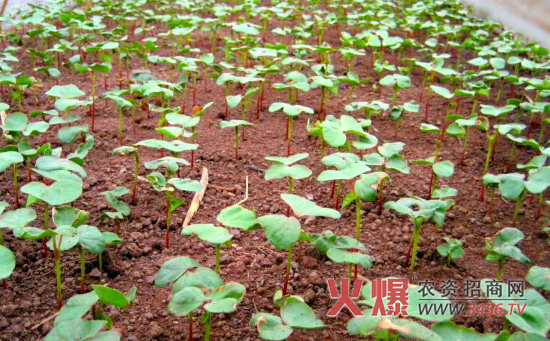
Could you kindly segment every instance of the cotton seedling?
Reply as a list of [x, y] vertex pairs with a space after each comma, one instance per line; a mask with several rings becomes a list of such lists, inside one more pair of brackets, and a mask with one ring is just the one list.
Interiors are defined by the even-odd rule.
[[235, 132], [234, 136], [235, 159], [238, 160], [239, 156], [239, 148], [240, 144], [239, 135], [239, 127], [243, 127], [248, 126], [253, 126], [253, 124], [243, 120], [231, 120], [229, 121], [221, 121], [220, 123], [220, 127], [223, 128], [234, 128], [234, 132]]
[[17, 209], [20, 205], [19, 196], [18, 173], [18, 164], [24, 162], [24, 157], [17, 150], [17, 148], [12, 148], [16, 150], [12, 150], [8, 147], [0, 149], [0, 172], [5, 172], [7, 168], [11, 166], [12, 171], [13, 193], [14, 203]]
[[[399, 213], [407, 215], [410, 219], [414, 226], [411, 242], [411, 246], [412, 254], [410, 251], [406, 258], [410, 257], [410, 274], [413, 274], [416, 262], [419, 238], [423, 224], [429, 220], [433, 220], [439, 227], [443, 226], [446, 213], [454, 203], [452, 200], [427, 200], [416, 197], [412, 197], [408, 198], [402, 198], [397, 201], [390, 201], [385, 203], [384, 207], [387, 209], [392, 209]], [[412, 209], [417, 207], [417, 210]]]
[[214, 225], [215, 224], [193, 224], [187, 226], [183, 228], [181, 234], [184, 235], [189, 235], [194, 234], [202, 240], [215, 244], [216, 251], [215, 254], [216, 261], [215, 264], [215, 271], [218, 275], [220, 272], [220, 256], [221, 248], [222, 244], [226, 246], [232, 246], [230, 241], [233, 236], [229, 232], [226, 228]]
[[453, 239], [449, 237], [442, 237], [445, 243], [437, 247], [437, 250], [440, 255], [445, 258], [446, 266], [449, 267], [452, 260], [460, 258], [464, 255], [464, 250], [462, 247], [462, 242], [457, 239]]
[[336, 169], [328, 169], [319, 174], [316, 180], [321, 182], [328, 181], [333, 181], [333, 195], [334, 193], [334, 187], [337, 181], [337, 186], [335, 202], [335, 209], [339, 209], [339, 202], [342, 189], [342, 181], [345, 180], [349, 181], [351, 193], [354, 193], [353, 179], [366, 172], [370, 171], [370, 167], [356, 155], [351, 153], [336, 153], [324, 157], [321, 161], [327, 167], [333, 167]]
[[485, 249], [487, 253], [486, 259], [490, 261], [495, 261], [498, 263], [498, 267], [496, 277], [497, 280], [501, 280], [504, 266], [506, 262], [511, 259], [526, 263], [531, 261], [526, 257], [516, 245], [525, 237], [519, 229], [508, 227], [500, 231], [491, 238], [486, 239]]
[[402, 106], [395, 106], [391, 108], [390, 119], [396, 122], [394, 138], [397, 138], [398, 132], [399, 131], [404, 117], [406, 112], [409, 113], [418, 113], [420, 109], [420, 104], [414, 101], [404, 103]]
[[211, 335], [212, 313], [229, 313], [234, 312], [244, 296], [246, 289], [242, 284], [234, 282], [225, 283], [215, 271], [209, 268], [203, 267], [190, 257], [176, 257], [165, 262], [161, 267], [155, 276], [155, 285], [162, 286], [172, 284], [172, 294], [169, 302], [167, 308], [168, 313], [178, 316], [189, 316], [189, 321], [188, 340], [193, 340], [193, 321], [194, 315], [200, 307], [205, 310], [202, 319], [205, 325], [204, 340], [210, 340]]
[[426, 159], [418, 160], [414, 160], [411, 162], [421, 164], [427, 164], [431, 165], [431, 172], [430, 179], [427, 196], [427, 199], [430, 200], [437, 189], [437, 182], [439, 178], [452, 176], [454, 173], [454, 164], [450, 161], [447, 160], [443, 161], [435, 162], [435, 157], [433, 156]]
[[255, 327], [261, 339], [268, 340], [286, 340], [292, 333], [294, 328], [303, 329], [307, 330], [324, 328], [325, 324], [318, 318], [315, 313], [304, 301], [300, 296], [290, 295], [276, 299], [276, 303], [280, 308], [280, 316], [267, 313], [257, 313], [253, 315], [250, 321], [250, 326]]
[[116, 105], [118, 112], [118, 137], [119, 145], [123, 145], [124, 131], [124, 109], [135, 106], [131, 101], [127, 100], [119, 95], [110, 94], [105, 96], [106, 100], [107, 99], [113, 100]]
[[272, 166], [269, 167], [265, 173], [264, 178], [266, 180], [279, 179], [288, 178], [288, 193], [292, 194], [294, 190], [294, 180], [303, 179], [309, 177], [312, 173], [312, 171], [304, 165], [293, 164], [308, 157], [309, 153], [301, 153], [286, 157], [277, 157], [273, 156], [265, 157], [267, 161], [273, 162]]
[[292, 105], [285, 103], [279, 102], [275, 102], [270, 105], [269, 110], [271, 112], [282, 110], [287, 116], [287, 129], [286, 127], [287, 132], [286, 136], [287, 140], [287, 157], [290, 156], [291, 150], [291, 146], [293, 127], [293, 121], [295, 116], [297, 117], [300, 113], [304, 112], [309, 114], [313, 114], [314, 110], [308, 107], [303, 106], [299, 105]]
[[105, 212], [103, 216], [107, 217], [114, 220], [115, 224], [115, 233], [120, 236], [120, 221], [125, 217], [130, 215], [130, 209], [128, 205], [124, 202], [118, 199], [118, 197], [123, 196], [129, 193], [129, 189], [123, 186], [119, 186], [114, 189], [109, 191], [105, 191], [98, 194], [105, 196], [107, 201], [115, 211], [113, 212]]
[[138, 185], [138, 181], [139, 169], [140, 162], [138, 146], [123, 146], [113, 149], [112, 153], [116, 155], [134, 155], [134, 178], [131, 197], [131, 202], [134, 203], [136, 202], [136, 197]]
[[374, 258], [366, 253], [368, 249], [356, 239], [346, 236], [339, 236], [328, 230], [327, 230], [322, 233], [314, 233], [310, 235], [312, 239], [311, 243], [316, 249], [318, 251], [326, 255], [331, 260], [337, 263], [347, 263], [349, 266], [348, 278], [351, 283], [352, 277], [352, 266], [355, 267], [353, 278], [357, 280], [358, 274], [358, 265], [360, 265], [364, 268], [369, 268], [373, 266]]
[[153, 188], [158, 192], [164, 192], [166, 199], [166, 230], [165, 247], [169, 249], [170, 243], [170, 236], [172, 212], [183, 203], [183, 199], [176, 197], [171, 194], [176, 189], [191, 192], [196, 192], [201, 190], [202, 186], [198, 181], [189, 179], [173, 178], [166, 179], [164, 175], [158, 172], [152, 172], [147, 177]]
[[410, 77], [404, 75], [398, 74], [394, 74], [392, 75], [388, 75], [382, 78], [379, 82], [381, 86], [388, 87], [392, 87], [393, 93], [391, 101], [391, 106], [395, 106], [397, 101], [397, 97], [400, 91], [400, 90], [410, 88], [411, 86], [411, 81]]
[[384, 191], [387, 181], [385, 180], [390, 180], [390, 176], [385, 172], [392, 171], [396, 171], [405, 174], [409, 174], [410, 170], [406, 159], [401, 153], [405, 146], [404, 142], [385, 142], [385, 143], [377, 147], [377, 152], [371, 153], [363, 156], [363, 161], [369, 166], [378, 166], [382, 176], [379, 180], [384, 180], [377, 184], [377, 193], [379, 209], [379, 215], [382, 212], [384, 196]]
[[[129, 308], [134, 300], [137, 290], [135, 286], [133, 287], [125, 294], [115, 289], [102, 285], [93, 285], [93, 291], [83, 294], [75, 295], [68, 300], [66, 305], [60, 310], [54, 320], [52, 328], [45, 337], [43, 341], [74, 340], [90, 340], [119, 341], [121, 337], [119, 332], [112, 329], [112, 319], [103, 310], [103, 305], [110, 305], [124, 309]], [[91, 321], [83, 318], [91, 311]]]

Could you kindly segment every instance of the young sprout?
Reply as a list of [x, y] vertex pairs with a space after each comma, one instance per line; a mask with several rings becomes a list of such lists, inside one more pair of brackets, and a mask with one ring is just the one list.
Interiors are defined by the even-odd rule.
[[394, 138], [397, 138], [405, 112], [412, 113], [418, 113], [420, 109], [420, 105], [415, 101], [410, 101], [405, 103], [401, 106], [395, 106], [391, 108], [391, 112], [390, 117], [391, 120], [396, 121]]
[[428, 189], [427, 198], [429, 201], [433, 196], [434, 191], [437, 190], [437, 182], [439, 178], [444, 177], [451, 177], [454, 173], [454, 164], [450, 161], [447, 160], [438, 162], [434, 162], [435, 158], [433, 156], [426, 159], [412, 161], [413, 163], [426, 164], [431, 164], [431, 175]]
[[235, 159], [238, 160], [239, 156], [239, 127], [242, 126], [253, 126], [253, 124], [248, 122], [244, 120], [232, 120], [228, 121], [221, 121], [220, 123], [220, 127], [223, 128], [234, 128], [235, 134]]
[[449, 237], [442, 237], [445, 243], [437, 247], [437, 250], [440, 255], [446, 259], [446, 266], [449, 267], [452, 260], [462, 257], [464, 254], [464, 250], [462, 247], [462, 242], [457, 239], [453, 239]]
[[4, 172], [8, 167], [12, 166], [13, 182], [13, 193], [14, 201], [16, 208], [20, 207], [19, 197], [18, 174], [18, 163], [22, 163], [24, 161], [24, 157], [18, 151], [10, 150], [8, 146], [4, 148], [0, 149], [0, 172]]
[[347, 83], [350, 85], [350, 89], [348, 92], [348, 101], [352, 101], [356, 87], [367, 82], [371, 80], [369, 78], [361, 79], [356, 73], [352, 71], [348, 71], [346, 76], [341, 76], [337, 78], [339, 82]]
[[123, 146], [115, 148], [112, 152], [113, 154], [122, 155], [134, 155], [134, 182], [132, 190], [131, 200], [132, 204], [136, 202], [136, 196], [138, 184], [139, 167], [140, 163], [139, 153], [138, 146]]
[[116, 105], [118, 109], [118, 136], [119, 144], [122, 145], [124, 136], [123, 137], [124, 129], [124, 110], [129, 107], [133, 107], [134, 103], [119, 96], [120, 95], [110, 94], [104, 97], [113, 100]]
[[313, 114], [314, 110], [308, 107], [303, 106], [299, 105], [292, 105], [285, 103], [280, 102], [276, 102], [271, 104], [269, 108], [269, 112], [274, 112], [282, 109], [287, 116], [287, 135], [286, 133], [287, 141], [287, 157], [290, 156], [291, 150], [292, 133], [293, 127], [293, 122], [294, 116], [298, 116], [300, 113], [304, 112], [309, 114]]
[[364, 115], [365, 115], [365, 119], [370, 120], [373, 114], [377, 114], [386, 110], [390, 107], [387, 103], [380, 101], [373, 101], [369, 102], [353, 102], [345, 106], [344, 110], [348, 111], [354, 111], [358, 110], [363, 109]]
[[391, 87], [393, 90], [393, 94], [391, 103], [392, 107], [396, 105], [397, 99], [398, 94], [401, 89], [406, 89], [411, 87], [411, 81], [410, 77], [399, 74], [395, 74], [391, 75], [388, 75], [384, 77], [379, 81], [380, 85], [387, 87]]
[[324, 322], [317, 318], [316, 314], [304, 301], [300, 296], [291, 295], [278, 298], [277, 293], [274, 298], [275, 303], [280, 307], [280, 317], [269, 313], [257, 313], [253, 315], [250, 321], [250, 326], [255, 327], [258, 332], [260, 338], [266, 340], [287, 340], [293, 332], [293, 328], [305, 329], [307, 330], [325, 328]]
[[215, 270], [218, 275], [220, 272], [220, 259], [221, 245], [223, 244], [226, 246], [230, 247], [231, 243], [230, 241], [233, 236], [229, 232], [226, 228], [213, 225], [215, 224], [193, 224], [183, 228], [181, 235], [187, 235], [196, 234], [199, 239], [215, 244], [216, 252], [216, 257]]
[[400, 154], [406, 145], [402, 142], [386, 142], [382, 145], [377, 147], [377, 152], [376, 152], [362, 156], [365, 163], [370, 166], [378, 166], [381, 176], [380, 181], [377, 185], [377, 191], [379, 210], [380, 215], [382, 212], [384, 196], [385, 183], [391, 179], [386, 172], [389, 171], [396, 171], [405, 174], [410, 174], [410, 169], [404, 156]]
[[[84, 294], [75, 295], [68, 300], [66, 305], [59, 311], [53, 323], [53, 327], [45, 337], [43, 341], [76, 340], [96, 340], [115, 341], [120, 340], [121, 337], [118, 331], [112, 330], [112, 319], [103, 310], [103, 306], [106, 304], [118, 307], [123, 309], [127, 309], [135, 299], [137, 290], [135, 286], [130, 289], [126, 295], [115, 289], [102, 285], [93, 285], [94, 290], [88, 293]], [[87, 320], [83, 318], [92, 310], [92, 320]], [[103, 331], [104, 328], [108, 330]]]
[[274, 156], [265, 157], [266, 160], [273, 162], [273, 165], [265, 171], [264, 179], [267, 180], [288, 178], [288, 187], [289, 185], [288, 193], [292, 194], [294, 186], [293, 181], [309, 177], [313, 173], [310, 169], [302, 165], [291, 165], [308, 157], [309, 153], [302, 153], [286, 157], [272, 157]]
[[427, 200], [416, 197], [411, 197], [409, 198], [402, 198], [397, 201], [390, 201], [385, 203], [384, 208], [394, 210], [399, 213], [407, 215], [414, 225], [413, 234], [411, 240], [411, 248], [407, 258], [411, 257], [410, 262], [410, 274], [413, 274], [417, 256], [418, 243], [422, 227], [425, 222], [431, 219], [435, 222], [437, 226], [442, 227], [444, 223], [445, 215], [450, 207], [455, 203], [451, 200]]
[[487, 253], [486, 259], [490, 261], [496, 261], [498, 264], [498, 268], [496, 278], [497, 280], [501, 280], [503, 269], [505, 262], [511, 259], [524, 263], [530, 262], [529, 258], [526, 257], [516, 245], [525, 237], [519, 229], [508, 227], [501, 230], [491, 238], [486, 239], [486, 244], [485, 249]]
[[[70, 114], [70, 108], [79, 105], [84, 105], [85, 103], [76, 99], [77, 97], [81, 97], [85, 95], [85, 92], [81, 91], [77, 86], [73, 84], [67, 85], [56, 85], [46, 92], [46, 95], [56, 98], [56, 107], [59, 107], [67, 112], [67, 116], [71, 115]], [[94, 116], [92, 116], [92, 132], [94, 125], [93, 126], [94, 120], [93, 121]]]
[[124, 202], [118, 199], [118, 197], [125, 195], [129, 193], [129, 189], [123, 186], [117, 186], [114, 190], [101, 192], [100, 195], [104, 195], [106, 199], [115, 211], [116, 212], [106, 212], [99, 218], [108, 217], [114, 220], [116, 228], [115, 229], [115, 233], [120, 236], [120, 221], [125, 217], [130, 215], [130, 209], [128, 205]]
[[328, 230], [327, 230], [320, 234], [316, 233], [311, 234], [312, 239], [311, 244], [320, 252], [327, 255], [328, 258], [337, 263], [349, 263], [349, 271], [348, 278], [351, 283], [352, 276], [352, 265], [355, 265], [355, 270], [353, 278], [357, 280], [358, 274], [358, 264], [365, 268], [371, 268], [375, 259], [366, 253], [368, 249], [356, 239], [346, 236], [339, 236]]
[[339, 201], [341, 193], [343, 180], [349, 180], [350, 195], [353, 195], [354, 191], [353, 179], [370, 170], [370, 169], [363, 160], [362, 162], [357, 155], [350, 153], [334, 153], [323, 158], [322, 163], [328, 167], [334, 167], [337, 169], [328, 169], [319, 174], [316, 180], [321, 182], [326, 181], [333, 181], [333, 188], [337, 179], [338, 182], [336, 194], [335, 209], [339, 209]]
[[[522, 203], [526, 187], [525, 175], [518, 173], [510, 173], [495, 175], [488, 173], [482, 177], [484, 186], [498, 187], [500, 194], [504, 197], [508, 199], [516, 200], [516, 206], [514, 211], [512, 224], [516, 223]], [[493, 200], [493, 194], [491, 194], [491, 203]]]
[[243, 299], [246, 289], [242, 284], [234, 282], [225, 283], [216, 272], [209, 268], [203, 267], [190, 257], [176, 257], [165, 262], [155, 276], [155, 285], [160, 286], [168, 285], [173, 283], [172, 290], [172, 294], [167, 309], [168, 313], [178, 316], [189, 316], [189, 323], [188, 340], [193, 340], [193, 320], [194, 314], [201, 306], [205, 312], [202, 319], [205, 324], [205, 329], [204, 340], [210, 340], [212, 317], [212, 313], [230, 313], [235, 311], [237, 306]]
[[[456, 95], [452, 93], [447, 89], [447, 88], [434, 85], [430, 86], [431, 91], [444, 98], [445, 99], [449, 100], [448, 108], [445, 116], [449, 115], [452, 109], [452, 102], [453, 104], [452, 98]], [[429, 122], [428, 117], [429, 103], [429, 99], [426, 104], [425, 109], [424, 121], [427, 123]]]
[[172, 195], [171, 192], [173, 192], [175, 188], [183, 191], [196, 192], [201, 190], [202, 186], [199, 181], [195, 180], [175, 178], [166, 179], [164, 175], [158, 172], [153, 172], [146, 177], [156, 191], [165, 193], [166, 199], [166, 232], [165, 247], [169, 249], [170, 243], [170, 238], [171, 220], [172, 212], [183, 203], [183, 200]]

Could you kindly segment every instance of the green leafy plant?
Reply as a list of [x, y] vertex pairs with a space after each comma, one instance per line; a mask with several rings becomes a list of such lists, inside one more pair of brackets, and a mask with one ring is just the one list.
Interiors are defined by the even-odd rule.
[[501, 279], [504, 266], [509, 259], [513, 259], [525, 263], [530, 262], [529, 258], [526, 257], [516, 245], [525, 237], [519, 229], [508, 227], [501, 230], [491, 238], [487, 239], [485, 249], [487, 253], [486, 260], [495, 261], [498, 263], [498, 268], [496, 277], [497, 281]]
[[[123, 309], [127, 309], [135, 299], [137, 289], [133, 286], [126, 295], [115, 289], [102, 285], [93, 285], [94, 290], [88, 293], [76, 295], [69, 299], [66, 304], [58, 313], [53, 323], [53, 327], [44, 338], [45, 341], [95, 340], [114, 341], [119, 341], [121, 338], [120, 332], [112, 330], [112, 319], [103, 312], [103, 306], [107, 304]], [[92, 309], [92, 320], [83, 319]]]
[[[442, 227], [444, 223], [445, 216], [448, 210], [454, 203], [452, 200], [427, 200], [416, 197], [411, 197], [409, 198], [402, 198], [397, 201], [390, 201], [385, 203], [384, 207], [387, 209], [392, 209], [399, 213], [407, 215], [410, 219], [414, 226], [413, 232], [410, 245], [409, 252], [407, 259], [410, 257], [410, 273], [413, 274], [416, 262], [419, 238], [423, 223], [429, 220], [433, 220], [437, 226]], [[417, 211], [413, 209], [417, 207]]]
[[437, 247], [437, 250], [440, 255], [446, 259], [446, 266], [450, 266], [452, 260], [460, 258], [464, 255], [464, 250], [462, 247], [462, 242], [457, 239], [453, 239], [449, 237], [442, 237], [445, 243]]
[[280, 317], [276, 315], [265, 313], [257, 313], [253, 315], [250, 321], [250, 326], [255, 327], [261, 339], [272, 340], [286, 340], [292, 333], [294, 328], [305, 329], [307, 330], [324, 328], [325, 326], [321, 320], [317, 318], [315, 313], [303, 300], [300, 296], [289, 295], [276, 300], [276, 304], [280, 307]]
[[368, 249], [356, 239], [346, 236], [339, 236], [328, 230], [327, 230], [320, 234], [314, 233], [310, 235], [312, 239], [311, 244], [320, 252], [327, 255], [328, 258], [337, 263], [345, 263], [349, 264], [349, 272], [348, 276], [350, 281], [352, 276], [351, 272], [353, 264], [355, 266], [355, 270], [353, 278], [357, 280], [358, 274], [358, 265], [360, 265], [364, 268], [369, 268], [373, 266], [374, 258], [366, 253]]
[[160, 286], [168, 285], [173, 283], [172, 290], [172, 295], [167, 308], [168, 313], [178, 316], [189, 316], [189, 324], [188, 339], [193, 340], [193, 317], [196, 311], [201, 307], [204, 309], [203, 320], [205, 324], [205, 329], [204, 340], [210, 340], [212, 317], [212, 313], [230, 313], [235, 311], [237, 306], [244, 296], [246, 289], [242, 284], [234, 282], [225, 283], [216, 272], [209, 268], [203, 267], [192, 258], [184, 256], [173, 258], [165, 262], [155, 276], [155, 285]]
[[172, 178], [167, 179], [162, 173], [156, 172], [152, 172], [147, 177], [153, 188], [158, 192], [163, 192], [166, 197], [166, 230], [165, 247], [169, 249], [170, 243], [170, 236], [172, 212], [183, 203], [183, 199], [176, 197], [171, 194], [176, 189], [184, 191], [195, 192], [199, 191], [203, 188], [199, 181], [190, 179]]
[[239, 137], [239, 127], [250, 126], [254, 125], [253, 124], [243, 120], [232, 120], [228, 121], [221, 121], [220, 123], [220, 127], [223, 128], [234, 128], [235, 134], [234, 140], [235, 150], [235, 159], [238, 160], [239, 156], [239, 148], [240, 144]]

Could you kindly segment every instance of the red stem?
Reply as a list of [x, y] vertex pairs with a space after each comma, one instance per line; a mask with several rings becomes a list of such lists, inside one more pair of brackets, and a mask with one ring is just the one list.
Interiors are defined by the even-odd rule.
[[5, 290], [7, 290], [8, 289], [7, 284], [7, 280], [5, 279], [2, 280], [3, 288]]
[[429, 186], [428, 190], [427, 199], [430, 200], [431, 198], [432, 189], [434, 174], [433, 170], [431, 173]]

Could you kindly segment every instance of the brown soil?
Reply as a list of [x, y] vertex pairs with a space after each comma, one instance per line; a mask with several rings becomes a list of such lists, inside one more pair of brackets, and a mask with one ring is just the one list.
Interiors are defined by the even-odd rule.
[[[124, 292], [134, 285], [138, 287], [137, 300], [129, 310], [109, 309], [115, 328], [121, 332], [124, 340], [186, 340], [187, 319], [166, 314], [171, 288], [154, 286], [153, 279], [160, 266], [171, 257], [189, 255], [205, 266], [214, 266], [214, 247], [193, 237], [183, 236], [173, 231], [171, 249], [164, 249], [164, 197], [153, 190], [147, 181], [140, 181], [137, 205], [132, 205], [132, 214], [122, 225], [121, 237], [126, 242], [109, 250], [104, 274], [97, 274], [97, 257], [87, 254], [87, 283], [105, 283]], [[285, 181], [265, 181], [261, 170], [269, 166], [264, 156], [284, 155], [286, 116], [281, 113], [268, 113], [267, 108], [273, 101], [286, 101], [286, 92], [278, 92], [266, 85], [266, 98], [260, 121], [250, 117], [255, 125], [247, 130], [238, 161], [234, 158], [233, 131], [218, 127], [223, 112], [223, 89], [200, 77], [197, 84], [197, 104], [216, 101], [199, 123], [197, 141], [200, 145], [195, 169], [183, 169], [181, 176], [199, 180], [201, 168], [206, 167], [210, 175], [210, 184], [237, 188], [235, 195], [209, 187], [192, 223], [214, 223], [219, 211], [241, 200], [244, 196], [245, 178], [249, 179], [249, 200], [242, 205], [256, 210], [257, 214], [284, 213], [286, 209], [279, 195], [287, 190]], [[514, 203], [496, 196], [493, 216], [487, 218], [487, 204], [478, 201], [481, 171], [486, 153], [486, 139], [483, 133], [472, 129], [469, 153], [464, 165], [459, 165], [451, 178], [441, 180], [439, 184], [457, 188], [459, 193], [443, 228], [436, 232], [432, 224], [426, 224], [422, 232], [416, 273], [419, 280], [429, 279], [439, 284], [444, 280], [455, 279], [461, 284], [468, 279], [495, 277], [496, 264], [485, 260], [484, 240], [511, 223]], [[282, 287], [286, 253], [271, 246], [261, 229], [251, 232], [234, 230], [233, 248], [222, 250], [221, 275], [224, 280], [242, 282], [248, 290], [236, 313], [213, 316], [213, 338], [221, 340], [258, 340], [257, 332], [248, 323], [255, 312], [276, 312], [271, 296]], [[15, 239], [6, 231], [6, 245], [16, 253], [17, 268], [8, 281], [8, 290], [0, 290], [0, 340], [38, 340], [51, 329], [51, 321], [35, 329], [31, 328], [56, 312], [54, 266], [52, 258], [44, 259], [41, 243]], [[115, 231], [112, 223], [98, 219], [110, 207], [98, 193], [122, 185], [132, 188], [133, 162], [131, 158], [111, 155], [111, 151], [118, 146], [116, 109], [111, 101], [102, 100], [97, 104], [96, 144], [86, 160], [85, 192], [74, 205], [89, 212], [89, 222], [105, 230]], [[336, 318], [327, 318], [326, 313], [332, 304], [326, 285], [327, 278], [339, 278], [347, 276], [347, 266], [329, 261], [310, 246], [305, 246], [302, 259], [294, 259], [289, 293], [302, 295], [327, 325], [326, 329], [310, 331], [294, 330], [291, 340], [321, 340], [352, 339], [345, 330], [350, 314], [342, 313]], [[364, 204], [361, 239], [377, 262], [371, 269], [360, 269], [360, 275], [370, 279], [391, 276], [408, 277], [408, 269], [404, 264], [412, 227], [406, 217], [384, 210], [380, 216], [374, 204]], [[533, 264], [522, 264], [512, 261], [505, 265], [504, 279], [522, 279], [532, 265], [550, 266], [546, 237], [540, 232], [544, 222], [535, 220], [536, 205], [528, 195], [517, 226], [526, 236], [520, 247]], [[307, 135], [305, 114], [295, 120], [292, 153], [307, 152], [311, 155], [303, 163], [313, 170], [313, 177], [296, 182], [295, 193], [309, 197], [322, 206], [333, 207], [329, 183], [319, 183], [315, 179], [322, 169], [319, 141]], [[425, 158], [433, 154], [435, 137], [419, 132], [423, 114], [407, 114], [396, 140], [394, 136], [395, 123], [385, 114], [374, 116], [375, 134], [380, 141], [402, 141], [406, 143], [404, 154], [408, 160]], [[392, 182], [385, 194], [385, 200], [395, 200], [406, 195], [426, 196], [429, 179], [429, 167], [410, 163], [411, 175], [391, 173]], [[309, 232], [319, 232], [329, 229], [341, 234], [354, 235], [354, 210], [352, 206], [342, 210], [342, 219], [317, 219], [302, 227]], [[77, 252], [73, 250], [63, 254], [63, 278], [65, 299], [77, 293], [79, 269]], [[447, 268], [435, 250], [444, 235], [459, 238], [464, 242], [465, 255]], [[155, 119], [139, 113], [140, 117], [136, 136], [131, 133], [130, 117], [126, 116], [127, 129], [124, 144], [130, 144], [148, 138], [158, 138]], [[500, 332], [505, 319], [474, 317], [455, 317], [456, 322], [470, 326], [481, 332]], [[26, 111], [52, 108], [52, 102], [42, 93], [54, 84], [45, 79], [43, 92], [28, 93], [24, 101]], [[441, 160], [450, 160], [457, 165], [462, 145], [456, 138], [447, 137], [441, 150]], [[509, 143], [501, 139], [489, 172], [502, 173], [508, 158]], [[340, 94], [327, 100], [327, 113], [338, 116], [344, 113], [348, 89], [343, 85]], [[383, 88], [381, 97], [367, 85], [356, 90], [354, 100], [391, 100], [391, 91]], [[419, 99], [422, 74], [417, 70], [413, 75], [413, 86], [399, 94], [399, 103]], [[90, 83], [87, 75], [70, 75], [69, 70], [63, 66], [61, 84], [75, 83], [89, 95]], [[431, 123], [440, 123], [448, 103], [434, 96], [430, 105]], [[376, 77], [370, 67], [370, 55], [357, 59], [354, 70], [364, 77]], [[179, 230], [192, 195], [179, 192], [186, 202], [175, 212], [173, 228]], [[5, 171], [1, 185], [2, 199], [12, 203], [11, 172]], [[306, 95], [300, 93], [300, 104], [318, 109], [319, 90], [312, 90]], [[19, 72], [31, 74], [31, 62], [28, 55], [20, 54]], [[142, 148], [142, 161], [148, 161], [160, 157], [159, 151]], [[169, 79], [171, 72], [160, 64], [151, 67], [155, 75]], [[203, 51], [209, 51], [207, 38], [197, 33], [197, 42]], [[337, 32], [328, 30], [326, 39], [334, 46], [338, 45]], [[532, 151], [521, 149], [518, 158], [524, 162], [534, 155]], [[334, 56], [335, 74], [343, 74], [343, 63]], [[467, 116], [471, 109], [471, 102], [461, 104], [460, 113]], [[90, 120], [85, 109], [78, 109], [85, 123]], [[201, 339], [202, 327], [196, 322], [196, 340]], [[143, 68], [142, 62], [133, 58], [133, 68]], [[237, 118], [239, 110], [233, 109], [230, 118]], [[21, 171], [20, 184], [26, 183], [26, 176]], [[191, 93], [185, 110], [191, 111]], [[166, 55], [171, 50], [159, 50], [157, 55]], [[270, 77], [272, 83], [280, 80], [280, 75]], [[39, 218], [34, 224], [41, 227], [43, 221]], [[147, 174], [142, 166], [140, 174], [144, 178]], [[113, 87], [115, 80], [110, 78], [109, 85]], [[41, 207], [35, 207], [41, 218]], [[223, 56], [218, 51], [217, 61]]]

